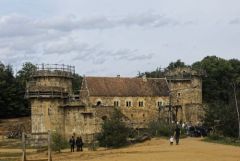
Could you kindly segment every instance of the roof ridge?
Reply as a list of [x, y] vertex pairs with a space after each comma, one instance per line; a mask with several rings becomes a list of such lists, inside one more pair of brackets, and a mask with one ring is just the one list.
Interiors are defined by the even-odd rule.
[[[119, 78], [132, 79], [144, 79], [141, 77], [119, 77], [115, 76], [117, 77], [109, 76], [84, 76], [87, 78]], [[146, 78], [149, 79], [166, 79], [166, 77], [162, 77], [160, 78]]]

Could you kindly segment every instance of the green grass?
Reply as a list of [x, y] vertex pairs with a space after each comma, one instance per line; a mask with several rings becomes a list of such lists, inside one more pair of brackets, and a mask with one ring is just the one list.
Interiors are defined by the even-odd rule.
[[225, 137], [214, 135], [207, 137], [202, 140], [203, 141], [214, 143], [222, 144], [226, 145], [239, 146], [240, 148], [240, 140], [239, 140], [235, 138]]

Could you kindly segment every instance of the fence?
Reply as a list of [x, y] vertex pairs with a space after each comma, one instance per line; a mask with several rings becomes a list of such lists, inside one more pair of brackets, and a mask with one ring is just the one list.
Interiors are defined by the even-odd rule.
[[22, 161], [35, 161], [33, 160], [29, 160], [27, 159], [26, 146], [27, 144], [31, 146], [36, 146], [41, 147], [39, 146], [47, 145], [48, 151], [48, 158], [43, 159], [41, 160], [52, 161], [51, 148], [51, 133], [49, 130], [48, 133], [38, 133], [26, 134], [24, 131], [22, 134]]

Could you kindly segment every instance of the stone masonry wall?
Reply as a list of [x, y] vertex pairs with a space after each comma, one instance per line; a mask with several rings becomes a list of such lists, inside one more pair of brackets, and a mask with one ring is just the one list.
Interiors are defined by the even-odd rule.
[[[130, 120], [131, 120], [132, 125], [136, 128], [144, 128], [149, 122], [150, 121], [156, 119], [159, 115], [159, 111], [158, 102], [162, 102], [162, 106], [170, 104], [169, 103], [169, 98], [167, 97], [90, 97], [89, 99], [92, 105], [97, 105], [97, 102], [101, 101], [101, 105], [106, 106], [114, 106], [114, 101], [119, 101], [119, 108], [124, 115]], [[127, 101], [131, 101], [131, 107], [127, 107], [126, 104]], [[143, 107], [139, 107], [139, 102], [143, 102]]]
[[62, 134], [64, 131], [63, 120], [64, 112], [63, 114], [63, 109], [58, 107], [64, 102], [62, 100], [56, 99], [35, 99], [31, 101], [31, 111], [32, 131], [33, 133], [42, 132], [46, 132], [49, 130], [53, 130], [61, 132]]

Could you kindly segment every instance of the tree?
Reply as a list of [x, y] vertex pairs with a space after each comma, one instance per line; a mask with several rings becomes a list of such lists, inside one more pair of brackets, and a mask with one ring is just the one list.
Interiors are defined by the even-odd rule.
[[82, 78], [83, 80], [82, 76], [78, 75], [79, 74], [74, 74], [73, 82], [72, 83], [73, 87], [73, 91], [76, 92], [80, 90], [81, 88]]
[[23, 100], [25, 98], [21, 96], [21, 90], [19, 87], [18, 83], [15, 78], [14, 75], [12, 68], [10, 65], [4, 66], [6, 65], [1, 64], [0, 67], [0, 111], [0, 117], [3, 118], [19, 116], [20, 116], [23, 114], [24, 106]]
[[237, 84], [233, 83], [233, 87], [234, 95], [235, 105], [237, 114], [238, 122], [238, 139], [240, 139], [240, 116], [239, 112], [238, 103], [236, 91], [236, 85]]
[[106, 119], [102, 125], [102, 132], [97, 136], [100, 146], [107, 147], [119, 147], [123, 146], [127, 144], [127, 139], [129, 135], [129, 129], [122, 120], [122, 114], [118, 109], [114, 109], [114, 111], [112, 115], [109, 119]]
[[240, 139], [240, 114], [238, 105], [238, 101], [237, 94], [238, 88], [240, 85], [240, 61], [236, 59], [231, 59], [230, 62], [232, 66], [233, 71], [232, 72], [232, 85], [234, 97], [236, 112], [237, 112], [238, 124], [238, 139]]
[[[207, 56], [201, 61], [194, 63], [192, 66], [193, 69], [202, 69], [207, 72], [207, 77], [203, 77], [203, 103], [206, 105], [205, 114], [206, 112], [204, 121], [207, 126], [214, 126], [218, 132], [225, 136], [237, 137], [238, 133], [236, 133], [238, 126], [238, 108], [236, 102], [239, 101], [238, 95], [240, 92], [238, 88], [234, 88], [233, 84], [237, 84], [236, 83], [240, 76], [240, 61], [235, 59], [230, 60], [226, 60], [215, 56]], [[216, 120], [221, 120], [216, 126]]]
[[27, 62], [23, 64], [22, 69], [17, 72], [17, 79], [21, 86], [25, 88], [26, 84], [26, 82], [30, 81], [30, 80], [34, 73], [37, 69], [37, 67], [31, 63], [29, 62]]
[[187, 65], [179, 59], [175, 62], [171, 62], [168, 66], [167, 69], [169, 70], [179, 67], [187, 67]]
[[24, 99], [25, 89], [25, 85], [26, 81], [30, 79], [31, 75], [30, 72], [33, 66], [28, 63], [27, 63], [23, 66], [22, 70], [18, 71], [17, 78], [15, 77], [11, 66], [0, 63], [0, 113], [0, 117], [3, 118], [16, 117], [21, 116], [25, 116], [30, 115], [30, 110], [28, 106], [27, 100]]
[[61, 150], [66, 148], [69, 147], [68, 141], [58, 132], [54, 132], [51, 137], [52, 137], [51, 147], [53, 151], [61, 152]]

